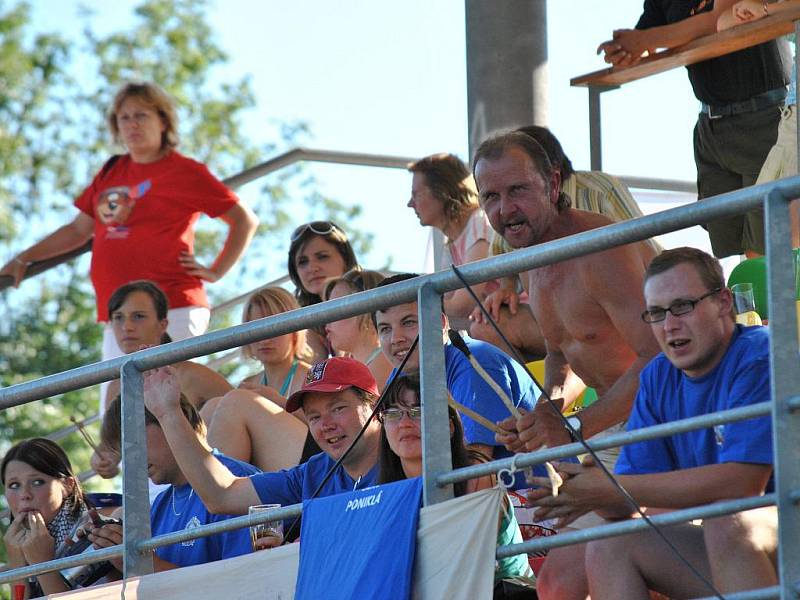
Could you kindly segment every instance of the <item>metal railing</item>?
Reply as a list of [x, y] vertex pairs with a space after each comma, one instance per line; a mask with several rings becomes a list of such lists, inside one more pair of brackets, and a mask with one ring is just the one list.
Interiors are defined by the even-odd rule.
[[[511, 458], [454, 471], [451, 466], [440, 314], [441, 294], [461, 287], [458, 278], [450, 271], [444, 271], [233, 327], [0, 389], [0, 410], [113, 379], [121, 374], [124, 493], [124, 545], [74, 558], [56, 560], [2, 573], [0, 583], [39, 573], [123, 555], [126, 577], [152, 572], [151, 550], [155, 547], [294, 514], [300, 511], [297, 505], [256, 517], [245, 517], [154, 538], [150, 534], [145, 459], [142, 371], [306, 328], [415, 300], [419, 302], [421, 367], [424, 501], [428, 505], [452, 497], [452, 483], [473, 477], [480, 469], [490, 473], [511, 465]], [[698, 203], [631, 220], [462, 266], [465, 279], [472, 284], [532, 269], [705, 222], [737, 214], [766, 204], [768, 284], [771, 325], [770, 347], [771, 402], [621, 434], [591, 445], [599, 448], [716, 424], [771, 413], [773, 421], [776, 490], [773, 494], [688, 509], [657, 517], [657, 522], [670, 523], [776, 503], [779, 516], [779, 561], [780, 587], [732, 595], [728, 598], [793, 598], [800, 573], [800, 515], [795, 504], [800, 500], [800, 461], [796, 460], [800, 442], [800, 379], [793, 257], [791, 251], [788, 199], [800, 196], [800, 176], [734, 192]], [[644, 526], [632, 521], [499, 548], [498, 557], [626, 533]], [[523, 455], [515, 461], [519, 467], [584, 451], [573, 445]]]
[[[225, 185], [234, 190], [246, 184], [284, 168], [299, 162], [315, 162], [385, 168], [395, 168], [404, 169], [417, 158], [389, 155], [337, 151], [297, 147], [276, 156], [262, 163], [222, 180]], [[676, 180], [621, 176], [619, 178], [629, 187], [667, 191], [697, 191], [694, 183]], [[91, 250], [92, 244], [91, 240], [82, 246], [63, 254], [32, 263], [28, 266], [23, 280], [28, 279], [71, 260]], [[11, 277], [3, 276], [0, 280], [0, 292], [12, 284]], [[221, 304], [224, 306], [236, 299], [232, 299]], [[222, 309], [215, 306], [211, 311]]]

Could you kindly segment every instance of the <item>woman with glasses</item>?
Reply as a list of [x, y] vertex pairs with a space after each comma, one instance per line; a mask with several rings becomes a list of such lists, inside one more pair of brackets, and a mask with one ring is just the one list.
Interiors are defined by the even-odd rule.
[[[367, 366], [378, 384], [381, 391], [392, 370], [392, 366], [382, 352], [376, 328], [371, 313], [361, 315], [329, 323], [325, 327], [327, 338], [334, 351], [346, 353]], [[357, 268], [349, 271], [340, 277], [328, 281], [325, 290], [325, 300], [337, 299], [354, 293], [361, 292], [375, 288], [385, 277], [379, 272]]]
[[[167, 295], [170, 307], [169, 321], [171, 337], [176, 340], [203, 333], [208, 326], [209, 310], [203, 283], [217, 281], [237, 262], [250, 242], [258, 222], [254, 214], [203, 165], [177, 152], [178, 138], [176, 109], [170, 97], [154, 83], [128, 83], [116, 94], [108, 118], [108, 126], [114, 141], [125, 147], [126, 153], [110, 158], [75, 202], [79, 212], [74, 219], [15, 257], [0, 269], [0, 276], [11, 276], [18, 287], [31, 263], [61, 255], [94, 240], [90, 273], [97, 297], [98, 321], [105, 324], [102, 355], [104, 359], [122, 355], [112, 332], [106, 307], [112, 292], [129, 281], [147, 279], [156, 282]], [[194, 256], [194, 225], [201, 213], [222, 220], [228, 227], [227, 236], [219, 254], [210, 266], [202, 265]]]
[[[386, 483], [422, 475], [422, 464], [420, 382], [418, 374], [399, 376], [387, 394], [384, 405], [379, 417], [383, 425], [380, 441], [378, 483]], [[455, 469], [489, 461], [488, 457], [466, 447], [460, 418], [452, 407], [448, 407], [450, 428], [452, 467]], [[507, 579], [534, 578], [525, 553], [496, 561], [495, 582]], [[509, 502], [505, 498], [499, 521], [497, 544], [502, 545], [522, 542], [521, 532]], [[454, 493], [456, 497], [495, 486], [492, 477], [484, 477], [454, 484]]]
[[[345, 232], [332, 221], [314, 221], [300, 226], [292, 233], [288, 257], [288, 270], [291, 280], [295, 286], [295, 296], [301, 308], [322, 302], [326, 282], [330, 278], [339, 277], [348, 271], [358, 266], [356, 256]], [[331, 349], [325, 337], [324, 327], [319, 327], [308, 331], [307, 339], [314, 353], [314, 362], [327, 358], [331, 353]]]

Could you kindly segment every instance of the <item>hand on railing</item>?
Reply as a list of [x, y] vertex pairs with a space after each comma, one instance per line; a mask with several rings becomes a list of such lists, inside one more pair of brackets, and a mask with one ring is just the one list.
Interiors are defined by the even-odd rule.
[[21, 259], [19, 257], [15, 257], [4, 265], [0, 270], [0, 278], [9, 277], [13, 280], [13, 287], [18, 288], [25, 275], [28, 268], [31, 263]]
[[626, 67], [637, 63], [643, 58], [649, 55], [653, 49], [649, 47], [648, 40], [648, 36], [645, 30], [627, 29], [620, 29], [613, 32], [613, 39], [604, 42], [599, 45], [597, 49], [597, 54], [604, 53], [604, 61], [616, 67]]

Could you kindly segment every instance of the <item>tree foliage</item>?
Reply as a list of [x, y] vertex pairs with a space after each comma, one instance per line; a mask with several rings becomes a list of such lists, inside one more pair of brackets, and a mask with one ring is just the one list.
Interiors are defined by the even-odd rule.
[[[217, 175], [229, 175], [251, 166], [308, 134], [302, 123], [285, 124], [280, 139], [271, 144], [257, 143], [245, 133], [241, 118], [257, 104], [248, 76], [231, 82], [223, 70], [229, 58], [216, 41], [207, 16], [208, 6], [205, 0], [145, 0], [137, 7], [129, 28], [100, 34], [91, 13], [83, 12], [84, 32], [70, 39], [64, 32], [37, 32], [31, 21], [31, 7], [23, 1], [9, 7], [0, 2], [0, 183], [0, 247], [5, 258], [40, 238], [73, 215], [72, 202], [109, 155], [122, 150], [112, 147], [104, 118], [114, 93], [125, 80], [154, 80], [174, 97], [179, 108], [181, 151], [207, 164]], [[100, 329], [94, 322], [94, 295], [88, 280], [88, 259], [83, 257], [0, 295], [0, 385], [7, 386], [99, 360]], [[253, 206], [263, 223], [238, 278], [218, 285], [211, 293], [230, 297], [270, 272], [266, 265], [284, 264], [286, 243], [269, 240], [287, 240], [287, 229], [305, 217], [337, 219], [347, 224], [360, 211], [319, 194], [314, 181], [296, 165], [265, 180]], [[69, 424], [69, 415], [88, 416], [97, 409], [97, 392], [81, 390], [52, 399], [0, 412], [0, 456], [14, 440], [40, 435]], [[210, 262], [221, 244], [221, 228], [206, 218], [197, 229], [197, 253]], [[63, 442], [82, 470], [88, 467], [88, 451], [76, 452], [82, 444], [78, 437]], [[369, 236], [355, 235], [358, 251], [368, 250]]]

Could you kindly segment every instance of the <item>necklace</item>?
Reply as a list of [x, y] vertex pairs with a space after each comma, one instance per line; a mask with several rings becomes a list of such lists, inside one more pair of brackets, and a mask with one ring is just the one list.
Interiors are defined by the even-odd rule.
[[[288, 372], [279, 391], [280, 396], [285, 396], [293, 380], [296, 371], [298, 366], [298, 360], [294, 359]], [[265, 370], [262, 374], [262, 385], [269, 385], [267, 376]]]
[[185, 510], [185, 509], [192, 497], [194, 492], [193, 487], [191, 490], [189, 495], [184, 503], [181, 513], [177, 512], [175, 504], [175, 487], [173, 484], [171, 492], [171, 498], [172, 510], [175, 516], [181, 516]]

